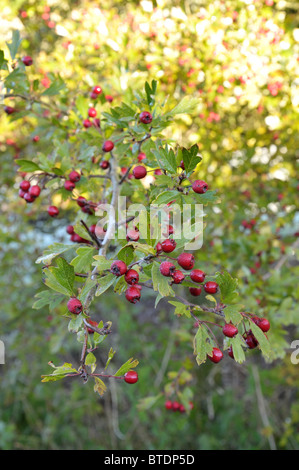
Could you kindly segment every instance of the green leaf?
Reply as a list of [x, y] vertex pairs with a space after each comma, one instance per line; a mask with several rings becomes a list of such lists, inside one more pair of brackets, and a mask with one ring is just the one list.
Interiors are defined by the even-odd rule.
[[83, 119], [87, 118], [89, 105], [90, 100], [82, 95], [79, 95], [76, 99], [76, 107], [81, 115]]
[[162, 144], [161, 146], [161, 141], [157, 141], [156, 148], [157, 149], [152, 149], [152, 153], [153, 153], [157, 161], [159, 168], [161, 168], [165, 170], [171, 172], [169, 173], [177, 175], [177, 166], [176, 157], [174, 152], [171, 148], [170, 150], [167, 145], [163, 148]]
[[271, 346], [270, 345], [269, 341], [263, 331], [252, 321], [250, 321], [250, 327], [252, 331], [253, 334], [257, 340], [262, 353], [266, 358], [271, 358], [272, 354]]
[[202, 159], [198, 154], [198, 147], [195, 143], [190, 149], [182, 148], [182, 154], [185, 170], [187, 177], [191, 174], [196, 167], [197, 165]]
[[74, 368], [73, 368], [72, 364], [66, 363], [65, 363], [61, 366], [56, 367], [52, 362], [47, 363], [53, 368], [55, 369], [53, 373], [48, 375], [42, 375], [42, 382], [48, 382], [60, 380], [66, 377], [70, 374], [78, 373], [78, 371]]
[[27, 160], [17, 159], [16, 162], [20, 167], [18, 171], [23, 172], [34, 172], [42, 169], [35, 163], [31, 161]]
[[91, 352], [87, 354], [85, 360], [85, 364], [89, 366], [91, 369], [91, 373], [93, 373], [95, 371], [96, 367], [96, 359], [95, 355]]
[[75, 279], [75, 275], [73, 266], [69, 265], [63, 258], [58, 258], [56, 262], [58, 266], [49, 266], [44, 272], [46, 277], [44, 283], [50, 288], [65, 295], [74, 295], [73, 287]]
[[102, 294], [115, 282], [116, 278], [114, 274], [110, 273], [109, 274], [98, 279], [98, 286], [95, 294], [96, 296], [100, 296]]
[[189, 114], [194, 112], [199, 104], [200, 104], [200, 100], [197, 98], [192, 98], [189, 96], [185, 96], [181, 101], [181, 102], [176, 105], [172, 110], [165, 114], [165, 117], [172, 117], [179, 114]]
[[55, 257], [62, 254], [69, 250], [74, 248], [74, 246], [72, 245], [60, 243], [53, 243], [55, 244], [49, 246], [43, 253], [43, 255], [39, 257], [36, 261], [36, 264], [42, 263], [46, 265], [49, 265]]
[[147, 255], [155, 255], [156, 253], [155, 249], [151, 246], [146, 244], [142, 244], [138, 242], [130, 242], [126, 245], [128, 246], [132, 246], [134, 249], [134, 250], [138, 251]]
[[153, 407], [155, 404], [163, 395], [161, 392], [160, 394], [159, 394], [155, 396], [151, 396], [140, 399], [136, 407], [139, 412], [144, 411], [146, 411]]
[[0, 70], [7, 70], [7, 60], [5, 59], [4, 52], [3, 50], [0, 50]]
[[57, 77], [51, 84], [41, 95], [42, 96], [53, 96], [59, 94], [59, 92], [63, 90], [66, 86], [62, 78], [61, 77]]
[[239, 304], [234, 304], [236, 305], [226, 305], [223, 312], [224, 312], [225, 318], [226, 323], [232, 323], [235, 325], [239, 324], [242, 320], [243, 318], [241, 314], [239, 313], [242, 309], [243, 311], [244, 306]]
[[125, 363], [124, 363], [114, 375], [115, 376], [123, 376], [125, 373], [134, 368], [139, 364], [139, 361], [135, 359], [134, 361], [133, 358], [131, 358]]
[[87, 272], [90, 270], [93, 260], [95, 249], [94, 247], [79, 247], [76, 252], [78, 256], [72, 260], [70, 264], [74, 266], [74, 270], [79, 273], [83, 272]]
[[81, 327], [83, 323], [83, 316], [82, 314], [74, 316], [69, 322], [68, 326], [68, 330], [73, 333], [77, 333], [78, 331]]
[[196, 195], [196, 198], [198, 202], [204, 205], [209, 204], [213, 204], [217, 203], [219, 198], [217, 194], [217, 190], [209, 190], [202, 194]]
[[18, 51], [20, 45], [22, 41], [21, 37], [20, 36], [20, 32], [17, 30], [13, 30], [12, 33], [12, 39], [10, 43], [6, 43], [10, 53], [11, 59], [14, 60]]
[[217, 272], [216, 275], [216, 281], [219, 285], [221, 293], [221, 299], [223, 303], [232, 303], [237, 300], [238, 294], [237, 289], [238, 283], [238, 279], [234, 278], [232, 278], [230, 274], [226, 271], [224, 272]]
[[154, 261], [152, 268], [152, 277], [153, 287], [154, 291], [158, 291], [159, 292], [161, 296], [165, 297], [170, 296], [174, 296], [174, 292], [169, 283], [169, 279], [161, 274], [160, 270], [159, 269], [159, 263], [155, 262]]
[[241, 335], [239, 334], [232, 338], [230, 339], [228, 344], [232, 346], [234, 358], [235, 361], [241, 364], [242, 363], [246, 360], [246, 358], [244, 350], [244, 341]]
[[178, 198], [180, 198], [180, 195], [177, 190], [170, 190], [172, 191], [167, 190], [169, 191], [164, 191], [157, 196], [151, 203], [153, 205], [164, 205]]
[[174, 314], [179, 315], [184, 315], [188, 317], [189, 319], [191, 316], [190, 309], [184, 304], [180, 302], [176, 301], [169, 301], [168, 303], [175, 306], [175, 309]]
[[126, 263], [127, 266], [133, 261], [134, 257], [134, 249], [132, 245], [126, 245], [122, 248], [121, 248], [117, 254], [117, 259], [122, 261]]
[[94, 260], [97, 260], [92, 265], [97, 267], [99, 271], [110, 270], [111, 265], [113, 261], [114, 260], [107, 260], [104, 256], [100, 255], [96, 255], [95, 257], [94, 255]]
[[117, 351], [114, 351], [112, 347], [111, 347], [108, 353], [108, 357], [106, 362], [105, 369], [106, 370], [109, 365], [109, 364], [113, 358], [116, 352]]
[[103, 396], [107, 389], [106, 385], [104, 383], [100, 378], [96, 377], [94, 377], [95, 381], [94, 390], [96, 392], [101, 396]]
[[196, 357], [196, 361], [198, 365], [200, 365], [206, 361], [207, 355], [211, 355], [213, 348], [213, 346], [210, 340], [210, 338], [206, 328], [205, 329], [204, 325], [200, 324], [197, 331], [196, 335], [195, 335], [193, 344], [194, 346], [194, 354]]
[[47, 290], [45, 290], [38, 293], [34, 296], [37, 300], [33, 303], [32, 308], [35, 309], [40, 309], [48, 305], [49, 307], [49, 311], [53, 310], [64, 300], [65, 296], [61, 294], [57, 293], [52, 293], [54, 292]]

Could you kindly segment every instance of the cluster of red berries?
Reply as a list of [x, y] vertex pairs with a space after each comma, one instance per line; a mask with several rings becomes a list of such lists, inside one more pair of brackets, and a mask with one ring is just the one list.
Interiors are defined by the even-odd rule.
[[131, 303], [136, 304], [140, 299], [142, 286], [138, 285], [139, 279], [139, 274], [136, 270], [132, 269], [128, 269], [127, 265], [121, 260], [116, 260], [111, 264], [110, 271], [112, 273], [116, 276], [119, 277], [123, 275], [126, 282], [129, 286], [126, 291], [125, 294], [126, 299]]
[[24, 180], [20, 183], [19, 190], [19, 196], [24, 199], [27, 203], [33, 203], [38, 196], [40, 195], [41, 189], [38, 185], [35, 185], [31, 186], [30, 182], [26, 180]]
[[[183, 413], [186, 412], [185, 406], [177, 401], [166, 400], [165, 403], [165, 409], [171, 411]], [[189, 408], [190, 410], [193, 409], [194, 405], [192, 401], [190, 401], [189, 404]]]
[[90, 215], [93, 215], [94, 213], [94, 208], [96, 205], [92, 201], [88, 201], [85, 197], [81, 196], [79, 196], [76, 200], [76, 201], [78, 205], [81, 209], [81, 211]]
[[79, 243], [83, 243], [90, 244], [92, 243], [88, 240], [83, 238], [77, 234], [75, 233], [74, 228], [72, 225], [68, 225], [66, 229], [66, 232], [70, 235], [70, 239], [72, 242]]
[[[84, 119], [83, 122], [83, 127], [87, 129], [93, 126], [99, 128], [100, 126], [100, 119], [96, 118], [97, 114], [96, 108], [92, 107], [91, 106], [88, 110], [88, 118]], [[92, 99], [96, 99], [102, 92], [102, 88], [98, 85], [97, 85], [92, 88], [90, 95], [91, 100]], [[90, 119], [91, 117], [93, 120], [92, 122]]]
[[65, 180], [64, 187], [66, 190], [71, 192], [75, 189], [76, 183], [80, 181], [81, 177], [81, 174], [78, 172], [74, 170], [69, 174], [68, 179]]

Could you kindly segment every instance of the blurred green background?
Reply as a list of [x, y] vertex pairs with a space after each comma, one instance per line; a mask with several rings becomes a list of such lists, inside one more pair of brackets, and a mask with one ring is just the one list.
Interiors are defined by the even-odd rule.
[[[275, 353], [273, 362], [267, 364], [258, 352], [252, 352], [241, 366], [227, 358], [218, 366], [204, 364], [198, 369], [192, 356], [192, 327], [182, 318], [177, 318], [162, 302], [156, 310], [150, 292], [137, 307], [125, 305], [120, 297], [108, 293], [94, 306], [95, 316], [107, 311], [115, 329], [110, 341], [120, 365], [123, 357], [138, 357], [140, 380], [136, 386], [124, 386], [111, 382], [103, 399], [94, 393], [91, 385], [72, 382], [41, 383], [41, 375], [48, 372], [48, 362], [78, 362], [80, 349], [61, 316], [32, 308], [35, 294], [42, 289], [41, 268], [34, 261], [50, 243], [67, 241], [65, 226], [72, 221], [72, 208], [65, 203], [65, 219], [51, 220], [45, 215], [46, 200], [25, 208], [18, 197], [18, 187], [23, 175], [18, 174], [17, 158], [29, 158], [40, 147], [44, 152], [52, 134], [41, 117], [10, 120], [1, 110], [0, 159], [0, 219], [1, 305], [0, 336], [6, 347], [5, 365], [0, 365], [0, 449], [299, 449], [299, 407], [298, 401], [299, 365], [290, 363], [291, 342], [299, 338], [298, 236], [299, 232], [298, 194], [299, 120], [299, 2], [278, 0], [184, 1], [106, 1], [102, 4], [94, 1], [9, 1], [1, 0], [1, 47], [7, 55], [6, 41], [10, 41], [13, 28], [21, 31], [21, 53], [35, 58], [31, 76], [43, 88], [48, 87], [57, 72], [66, 81], [73, 99], [97, 83], [102, 86], [104, 95], [112, 95], [114, 105], [149, 80], [159, 81], [159, 98], [176, 102], [186, 95], [201, 98], [197, 116], [181, 115], [165, 134], [181, 145], [198, 144], [203, 157], [199, 175], [220, 192], [220, 204], [207, 210], [204, 244], [197, 257], [204, 271], [211, 273], [223, 268], [238, 278], [240, 295], [248, 310], [268, 318], [272, 322], [269, 337]], [[171, 376], [182, 364], [191, 371], [194, 407], [189, 415], [165, 411], [163, 394], [153, 406], [142, 412], [138, 407], [139, 401], [159, 394]], [[53, 106], [64, 106], [68, 101], [63, 98]], [[34, 135], [42, 136], [40, 143], [31, 142]], [[6, 105], [20, 101], [4, 100]], [[102, 108], [112, 106], [107, 101]]]

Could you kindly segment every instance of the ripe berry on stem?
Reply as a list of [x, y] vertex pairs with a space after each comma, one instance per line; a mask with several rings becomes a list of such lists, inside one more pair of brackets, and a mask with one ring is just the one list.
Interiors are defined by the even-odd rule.
[[102, 149], [104, 152], [108, 152], [112, 151], [114, 147], [114, 143], [112, 141], [108, 140], [103, 143]]
[[166, 261], [165, 261], [161, 263], [159, 269], [162, 275], [168, 277], [173, 276], [171, 275], [175, 272], [176, 268], [174, 264], [170, 262]]
[[30, 186], [31, 186], [29, 181], [24, 180], [24, 181], [21, 182], [19, 187], [21, 187], [19, 188], [26, 192], [29, 190]]
[[31, 66], [33, 64], [33, 60], [31, 56], [24, 56], [22, 59], [23, 64], [26, 66]]
[[144, 124], [149, 124], [151, 123], [153, 118], [150, 112], [144, 111], [140, 113], [139, 118], [140, 122], [142, 122]]
[[112, 273], [117, 277], [123, 275], [127, 272], [127, 266], [123, 261], [117, 260], [113, 262], [111, 266], [110, 271]]
[[171, 239], [165, 239], [161, 244], [163, 252], [168, 253], [169, 253], [175, 250], [176, 246], [176, 244], [175, 240]]
[[54, 217], [58, 216], [59, 212], [59, 209], [55, 206], [49, 206], [48, 210], [48, 214], [52, 217]]
[[137, 286], [132, 285], [126, 290], [125, 295], [126, 299], [131, 303], [135, 304], [136, 303], [140, 300], [141, 295], [140, 290]]
[[178, 263], [183, 269], [190, 270], [194, 267], [195, 260], [193, 255], [189, 253], [182, 253], [178, 256], [177, 261]]
[[97, 85], [93, 87], [92, 92], [93, 93], [97, 95], [101, 94], [102, 92], [102, 88], [98, 85]]
[[171, 278], [172, 277], [174, 284], [180, 284], [185, 279], [185, 275], [179, 270], [177, 270], [172, 274]]
[[139, 275], [137, 271], [133, 269], [130, 269], [126, 272], [125, 276], [125, 280], [129, 285], [133, 285], [138, 283], [139, 279]]
[[31, 186], [29, 190], [29, 194], [35, 198], [36, 198], [40, 195], [41, 189], [38, 185], [34, 185], [32, 186]]
[[195, 282], [200, 283], [204, 282], [206, 274], [202, 271], [198, 269], [194, 269], [190, 274], [190, 276], [191, 280]]
[[89, 108], [88, 112], [88, 116], [93, 118], [96, 117], [97, 113], [96, 109], [92, 107], [90, 108]]
[[133, 170], [133, 174], [136, 180], [137, 179], [141, 179], [145, 177], [147, 173], [147, 171], [145, 167], [143, 166], [136, 166]]
[[138, 373], [135, 371], [127, 371], [129, 372], [125, 373], [124, 378], [125, 382], [131, 384], [135, 384], [138, 380]]
[[73, 181], [67, 180], [66, 180], [64, 184], [64, 188], [68, 191], [73, 191], [75, 188], [75, 183], [71, 182]]
[[219, 363], [222, 359], [223, 358], [223, 354], [222, 352], [219, 348], [215, 347], [214, 347], [212, 352], [212, 356], [208, 355], [208, 358], [214, 363]]
[[80, 180], [81, 176], [78, 172], [74, 170], [75, 171], [72, 171], [69, 175], [69, 180], [74, 183], [76, 183]]
[[238, 331], [238, 329], [235, 325], [228, 323], [226, 324], [225, 324], [222, 330], [224, 335], [231, 338], [237, 335]]
[[196, 193], [201, 194], [205, 193], [208, 189], [208, 186], [206, 182], [201, 180], [197, 180], [193, 182], [192, 187], [193, 191]]
[[204, 285], [204, 290], [208, 293], [213, 294], [217, 293], [218, 289], [218, 284], [216, 282], [210, 281]]
[[67, 307], [70, 313], [72, 313], [78, 315], [82, 312], [83, 308], [83, 306], [80, 300], [75, 297], [71, 297], [68, 302], [67, 305]]
[[194, 296], [198, 296], [200, 295], [202, 290], [201, 287], [195, 288], [197, 287], [190, 287], [189, 290], [190, 294]]

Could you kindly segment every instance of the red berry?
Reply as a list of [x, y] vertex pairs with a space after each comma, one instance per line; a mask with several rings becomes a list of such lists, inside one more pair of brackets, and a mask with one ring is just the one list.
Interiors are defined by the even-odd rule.
[[92, 123], [89, 119], [85, 119], [83, 122], [83, 126], [86, 128], [90, 128], [93, 124]]
[[108, 152], [112, 151], [114, 147], [114, 143], [112, 141], [108, 140], [103, 143], [102, 149], [104, 152]]
[[175, 240], [171, 239], [165, 239], [161, 244], [163, 252], [168, 253], [169, 253], [175, 250], [176, 246], [176, 244]]
[[180, 409], [180, 403], [176, 401], [174, 401], [172, 405], [172, 410], [175, 411], [179, 411]]
[[159, 269], [162, 275], [168, 277], [173, 276], [171, 275], [175, 272], [176, 268], [174, 264], [170, 262], [166, 261], [165, 261], [161, 263]]
[[246, 343], [249, 348], [250, 349], [254, 349], [258, 346], [258, 342], [254, 335], [253, 334], [251, 330], [250, 330], [242, 336], [244, 337]]
[[66, 232], [71, 235], [74, 234], [74, 227], [72, 225], [68, 225], [66, 229]]
[[190, 294], [194, 296], [198, 296], [200, 295], [202, 290], [201, 287], [195, 288], [197, 287], [190, 287], [189, 290]]
[[139, 279], [139, 275], [137, 271], [133, 269], [130, 269], [126, 272], [125, 276], [125, 280], [129, 285], [133, 285], [138, 283]]
[[162, 252], [163, 251], [162, 246], [160, 242], [158, 242], [155, 248], [157, 253], [158, 254]]
[[140, 236], [139, 231], [131, 229], [132, 230], [128, 230], [126, 237], [127, 241], [138, 241]]
[[194, 269], [190, 274], [190, 276], [191, 280], [195, 282], [200, 283], [204, 282], [206, 274], [202, 271], [198, 269]]
[[110, 95], [105, 95], [105, 99], [109, 102], [111, 103], [113, 101], [113, 97]]
[[172, 274], [171, 278], [172, 277], [174, 283], [176, 284], [180, 284], [185, 278], [184, 274], [179, 270], [177, 270]]
[[33, 60], [31, 56], [24, 56], [22, 59], [23, 64], [26, 66], [31, 66], [33, 64]]
[[24, 180], [24, 181], [21, 182], [19, 187], [21, 187], [19, 188], [25, 192], [27, 192], [29, 190], [30, 186], [31, 186], [29, 181]]
[[90, 98], [92, 99], [96, 99], [98, 96], [96, 93], [92, 92], [90, 94]]
[[261, 318], [257, 323], [257, 326], [264, 332], [268, 332], [270, 328], [270, 324], [269, 320], [265, 318]]
[[124, 379], [126, 383], [133, 384], [135, 384], [138, 380], [138, 373], [135, 371], [127, 371], [129, 372], [125, 373]]
[[136, 180], [137, 179], [141, 179], [145, 177], [147, 173], [147, 171], [145, 167], [143, 166], [136, 166], [133, 170], [133, 174]]
[[226, 324], [225, 324], [222, 330], [224, 335], [231, 338], [235, 336], [238, 332], [238, 328], [232, 324], [228, 323]]
[[93, 93], [97, 95], [98, 95], [102, 93], [102, 88], [98, 85], [93, 87], [92, 92]]
[[145, 159], [146, 159], [146, 157], [145, 153], [141, 152], [137, 155], [139, 156], [137, 157], [139, 162], [140, 162]]
[[123, 261], [117, 260], [112, 263], [110, 270], [115, 276], [119, 276], [124, 275], [127, 271], [127, 266]]
[[75, 171], [72, 171], [69, 175], [69, 180], [74, 183], [76, 183], [80, 180], [81, 176], [78, 172], [74, 170]]
[[104, 160], [100, 163], [100, 167], [103, 169], [107, 169], [111, 166], [110, 165], [109, 161], [105, 160]]
[[171, 410], [173, 405], [172, 401], [170, 400], [166, 400], [165, 404], [165, 408], [168, 410]]
[[194, 264], [195, 260], [193, 255], [189, 253], [183, 253], [178, 256], [177, 261], [178, 263], [183, 269], [190, 270], [194, 267]]
[[19, 197], [24, 198], [24, 197], [27, 192], [22, 190], [23, 189], [20, 189], [18, 195], [19, 193]]
[[183, 160], [181, 160], [179, 167], [184, 170], [185, 170], [185, 166]]
[[66, 180], [64, 184], [64, 188], [68, 191], [73, 191], [75, 188], [75, 183], [71, 182], [73, 181]]
[[[98, 322], [92, 320], [88, 320], [88, 323], [92, 326], [98, 327], [96, 326], [98, 326]], [[91, 328], [88, 328], [87, 326], [88, 334], [93, 334], [94, 332], [95, 331]]]
[[75, 297], [71, 297], [68, 302], [67, 305], [69, 312], [77, 315], [81, 313], [83, 309], [82, 302], [81, 304], [80, 300]]
[[10, 106], [5, 106], [4, 108], [4, 112], [8, 115], [10, 115], [16, 111], [16, 109]]
[[204, 290], [208, 293], [213, 294], [217, 292], [218, 290], [218, 284], [216, 282], [210, 281], [204, 285]]
[[201, 180], [197, 180], [193, 182], [192, 187], [193, 191], [199, 194], [203, 194], [204, 193], [208, 190], [208, 186], [207, 183]]
[[40, 138], [37, 134], [36, 136], [34, 136], [32, 140], [34, 141], [32, 142], [37, 142], [41, 139]]
[[27, 203], [33, 203], [35, 199], [35, 197], [28, 192], [26, 192], [23, 197]]
[[149, 124], [151, 123], [153, 118], [151, 114], [152, 113], [146, 112], [148, 111], [144, 111], [140, 113], [139, 118], [140, 122], [142, 122], [144, 124]]
[[36, 198], [40, 195], [41, 189], [38, 185], [35, 185], [31, 186], [29, 190], [29, 194], [30, 194], [35, 198]]
[[76, 201], [78, 205], [82, 208], [86, 206], [87, 202], [86, 198], [82, 197], [84, 196], [79, 196]]
[[233, 350], [231, 345], [228, 350], [228, 355], [233, 359], [234, 359], [234, 355]]
[[214, 347], [212, 352], [212, 356], [207, 355], [209, 356], [208, 357], [211, 361], [215, 363], [219, 363], [222, 359], [223, 358], [223, 354], [221, 350], [218, 348]]
[[93, 108], [89, 108], [88, 112], [88, 116], [93, 118], [96, 117], [97, 113], [96, 109], [92, 107]]
[[140, 290], [138, 287], [132, 285], [126, 290], [125, 295], [126, 299], [131, 303], [135, 304], [136, 303], [140, 300], [141, 295]]
[[185, 405], [181, 404], [179, 409], [180, 413], [184, 413], [186, 411], [184, 406]]
[[48, 214], [52, 217], [54, 217], [58, 216], [59, 212], [59, 209], [55, 206], [49, 206], [48, 210]]

